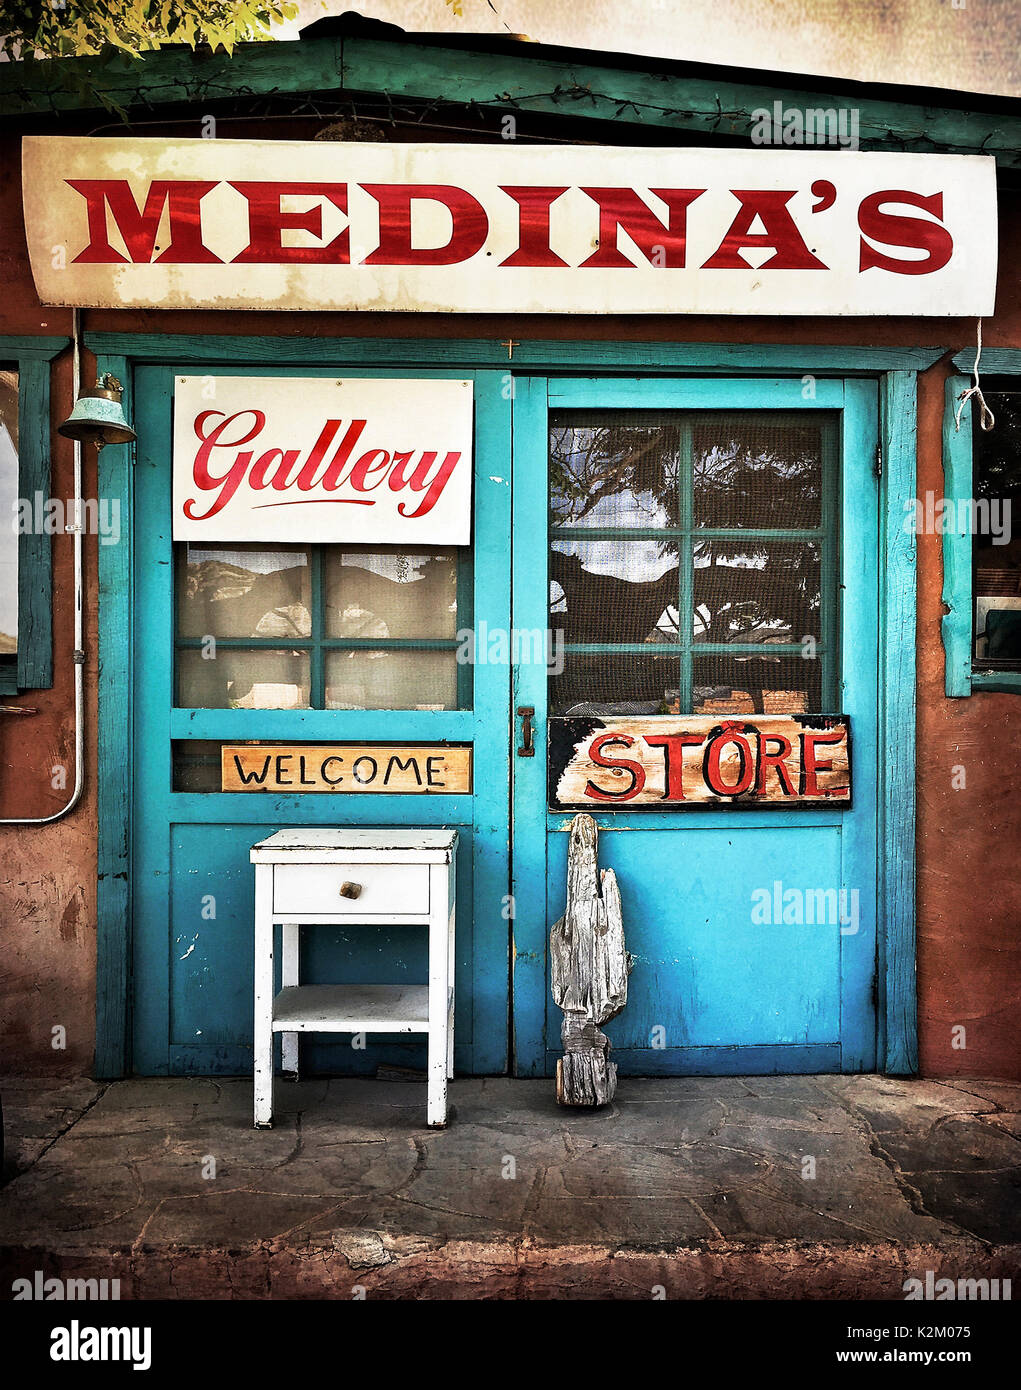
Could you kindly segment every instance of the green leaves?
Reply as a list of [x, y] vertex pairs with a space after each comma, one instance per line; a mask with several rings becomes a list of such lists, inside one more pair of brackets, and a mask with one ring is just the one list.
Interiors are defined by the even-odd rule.
[[299, 7], [291, 0], [248, 0], [244, 3], [233, 3], [229, 0], [79, 0], [0, 0], [0, 50], [18, 59], [94, 56], [114, 48], [135, 58], [171, 43], [186, 44], [193, 49], [200, 43], [232, 55], [236, 43], [270, 40], [272, 25], [295, 19]]

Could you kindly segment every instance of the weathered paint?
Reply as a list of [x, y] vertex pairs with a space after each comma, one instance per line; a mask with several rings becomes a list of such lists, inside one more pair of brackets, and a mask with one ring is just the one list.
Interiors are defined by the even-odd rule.
[[[1021, 754], [1017, 698], [988, 692], [959, 701], [946, 700], [940, 634], [941, 536], [918, 537], [918, 959], [920, 1067], [925, 1074], [1021, 1076], [1021, 1028], [1013, 1002], [1019, 962], [1017, 889], [1006, 878], [1002, 848], [1021, 841], [1021, 806], [1014, 792]], [[93, 1035], [96, 838], [96, 541], [87, 540], [87, 794], [72, 819], [44, 830], [0, 829], [0, 921], [12, 987], [5, 1002], [5, 1071], [78, 1073], [89, 1065]], [[630, 344], [656, 369], [668, 344], [715, 344], [719, 366], [732, 371], [752, 347], [806, 347], [800, 371], [825, 371], [825, 347], [855, 350], [862, 365], [881, 356], [910, 370], [912, 350], [929, 346], [932, 360], [972, 339], [975, 324], [960, 320], [831, 321], [682, 318], [541, 320], [493, 315], [437, 321], [406, 315], [305, 314], [207, 313], [196, 311], [97, 311], [86, 314], [86, 329], [123, 335], [151, 331], [188, 336], [262, 334], [262, 360], [270, 362], [291, 337], [416, 338], [445, 353], [458, 335], [492, 343], [494, 364], [508, 350], [497, 345], [514, 337], [516, 359], [526, 359], [530, 340]], [[0, 810], [5, 815], [48, 815], [62, 803], [38, 768], [70, 755], [71, 544], [55, 539], [54, 688], [33, 694], [32, 741], [0, 722]], [[0, 203], [0, 255], [5, 287], [0, 323], [5, 334], [68, 334], [70, 313], [40, 308], [31, 285], [22, 237], [16, 151], [5, 141]], [[1000, 278], [997, 313], [983, 325], [988, 349], [1021, 347], [1021, 195], [1006, 188], [1001, 191]], [[940, 492], [944, 368], [938, 365], [919, 379], [918, 488]], [[53, 424], [70, 409], [70, 363], [65, 356], [53, 369]], [[55, 492], [70, 496], [70, 444], [54, 439]], [[74, 945], [60, 935], [68, 904], [77, 895], [82, 903]], [[487, 775], [503, 776], [500, 739], [485, 749]], [[68, 1050], [49, 1047], [53, 1022], [68, 1024]], [[969, 769], [966, 789], [952, 790], [950, 771], [961, 762]], [[968, 1049], [953, 1049], [951, 1027], [966, 1024]], [[486, 709], [496, 728], [507, 717], [504, 703]], [[94, 457], [87, 460], [87, 486], [95, 496]], [[288, 122], [280, 134], [300, 138], [300, 122]], [[27, 900], [35, 911], [25, 919], [16, 908]], [[61, 127], [85, 131], [89, 124], [66, 120]]]

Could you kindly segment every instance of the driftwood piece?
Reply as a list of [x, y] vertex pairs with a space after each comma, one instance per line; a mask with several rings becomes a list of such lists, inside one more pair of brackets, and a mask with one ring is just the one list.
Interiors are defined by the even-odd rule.
[[616, 1065], [609, 1061], [610, 1042], [598, 1026], [612, 1020], [625, 1006], [631, 960], [625, 948], [620, 894], [613, 870], [597, 871], [597, 828], [591, 816], [579, 813], [572, 822], [568, 855], [566, 914], [552, 926], [550, 936], [552, 992], [556, 1003], [565, 1012], [561, 1032], [565, 1055], [557, 1063], [556, 1090], [560, 1105], [598, 1106], [610, 1102], [616, 1090]]

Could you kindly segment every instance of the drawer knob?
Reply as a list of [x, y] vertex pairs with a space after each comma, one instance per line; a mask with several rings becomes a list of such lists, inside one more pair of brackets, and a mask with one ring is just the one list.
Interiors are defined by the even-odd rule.
[[362, 885], [354, 882], [346, 881], [341, 884], [339, 892], [341, 896], [352, 899], [356, 899], [360, 896], [362, 889]]

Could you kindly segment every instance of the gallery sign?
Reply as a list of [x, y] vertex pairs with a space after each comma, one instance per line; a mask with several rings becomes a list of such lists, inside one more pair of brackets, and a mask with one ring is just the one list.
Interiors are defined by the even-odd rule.
[[173, 538], [179, 540], [285, 541], [291, 539], [397, 544], [468, 544], [470, 537], [473, 403], [473, 382], [453, 379], [367, 379], [182, 376], [175, 379], [173, 462]]
[[849, 805], [851, 800], [850, 728], [847, 716], [757, 716], [745, 718], [714, 715], [677, 718], [554, 717], [548, 721], [549, 807], [554, 810], [669, 810], [713, 804], [742, 806]]
[[112, 307], [460, 312], [966, 316], [990, 314], [994, 309], [997, 247], [995, 161], [992, 157], [809, 149], [707, 149], [248, 141], [184, 139], [26, 137], [23, 142], [23, 184], [28, 244], [37, 291], [45, 304]]
[[221, 745], [221, 790], [227, 792], [373, 794], [436, 794], [471, 793], [471, 747], [366, 745]]

